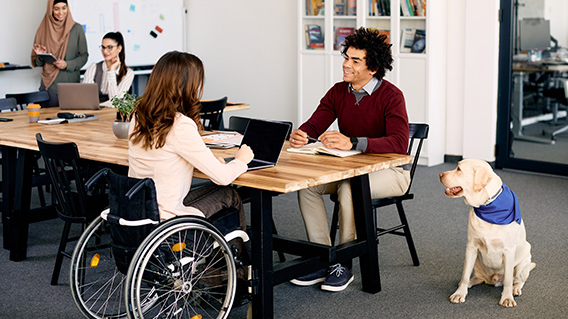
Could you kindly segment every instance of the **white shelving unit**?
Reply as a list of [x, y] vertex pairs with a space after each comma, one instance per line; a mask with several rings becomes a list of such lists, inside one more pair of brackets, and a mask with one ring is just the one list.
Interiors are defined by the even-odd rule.
[[[392, 72], [387, 72], [386, 79], [399, 87], [404, 92], [410, 122], [430, 123], [430, 134], [422, 152], [421, 163], [429, 166], [444, 163], [445, 135], [446, 43], [446, 0], [426, 0], [426, 16], [412, 17], [401, 16], [400, 3], [406, 0], [390, 0], [390, 16], [370, 16], [369, 11], [369, 0], [354, 0], [356, 5], [356, 15], [344, 16], [335, 15], [335, 0], [324, 0], [324, 13], [316, 16], [306, 15], [307, 0], [298, 0], [298, 107], [298, 123], [304, 123], [314, 111], [322, 97], [333, 84], [342, 80], [342, 65], [343, 59], [339, 51], [334, 49], [335, 31], [337, 27], [372, 27], [381, 30], [389, 30], [394, 62]], [[406, 28], [421, 29], [426, 30], [426, 50], [422, 53], [400, 53], [401, 32]], [[321, 27], [324, 35], [324, 49], [307, 49], [305, 25], [316, 24]]]

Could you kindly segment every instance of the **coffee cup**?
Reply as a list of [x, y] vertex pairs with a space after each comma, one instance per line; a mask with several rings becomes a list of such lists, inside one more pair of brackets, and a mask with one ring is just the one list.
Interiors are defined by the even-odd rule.
[[38, 104], [30, 104], [26, 107], [28, 111], [29, 121], [31, 123], [39, 122], [38, 121], [40, 116], [40, 112], [41, 106]]

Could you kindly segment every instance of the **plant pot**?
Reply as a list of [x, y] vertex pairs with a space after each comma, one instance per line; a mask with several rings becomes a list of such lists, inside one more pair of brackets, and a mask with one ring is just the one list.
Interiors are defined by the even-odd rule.
[[116, 137], [120, 139], [128, 139], [128, 134], [130, 122], [124, 122], [114, 121], [113, 124], [113, 132]]

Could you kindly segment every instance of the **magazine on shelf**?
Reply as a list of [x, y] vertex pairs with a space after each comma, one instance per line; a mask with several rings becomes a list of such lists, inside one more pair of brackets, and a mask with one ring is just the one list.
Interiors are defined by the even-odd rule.
[[347, 36], [354, 33], [355, 28], [351, 27], [338, 27], [336, 33], [335, 50], [340, 50], [343, 42]]
[[309, 25], [305, 25], [306, 35], [306, 40], [307, 48], [310, 49], [323, 49], [324, 47], [324, 39], [322, 31], [321, 26], [317, 25], [313, 25], [307, 24]]
[[417, 29], [415, 32], [414, 38], [411, 50], [410, 52], [413, 53], [423, 53], [425, 50], [426, 42], [425, 38], [426, 34], [426, 31], [421, 29]]
[[344, 150], [332, 149], [324, 147], [321, 142], [315, 142], [307, 144], [302, 147], [298, 148], [288, 148], [287, 150], [288, 152], [306, 154], [319, 155], [317, 154], [325, 155], [329, 155], [339, 157], [345, 157], [354, 155], [362, 153], [361, 151], [355, 150]]
[[413, 45], [414, 44], [414, 40], [416, 29], [410, 28], [405, 28], [402, 33], [400, 47], [400, 52], [403, 53], [410, 53]]

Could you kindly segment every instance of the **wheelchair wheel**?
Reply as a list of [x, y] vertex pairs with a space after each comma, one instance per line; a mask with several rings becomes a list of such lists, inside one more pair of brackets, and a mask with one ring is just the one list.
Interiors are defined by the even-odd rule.
[[125, 275], [118, 270], [111, 250], [109, 226], [106, 221], [98, 217], [89, 225], [80, 238], [72, 256], [70, 276], [70, 283], [73, 297], [77, 306], [84, 316], [95, 319], [104, 318], [120, 318], [126, 316], [124, 300], [124, 289]]
[[178, 217], [162, 224], [147, 237], [138, 249], [130, 265], [127, 277], [125, 296], [129, 318], [226, 318], [230, 312], [236, 291], [236, 268], [231, 250], [224, 238], [213, 225], [202, 219], [191, 217]]

